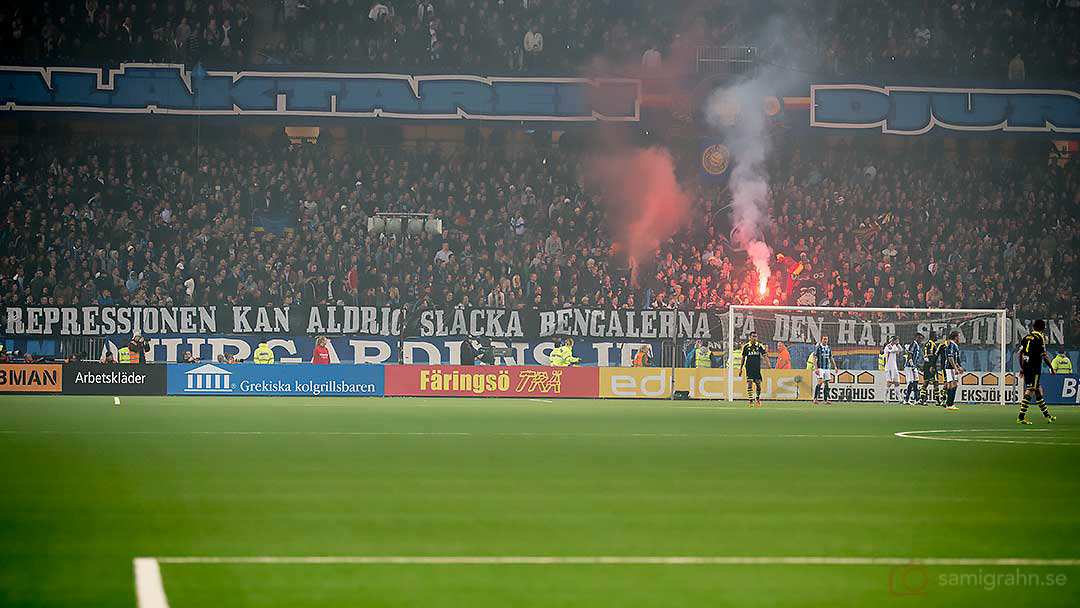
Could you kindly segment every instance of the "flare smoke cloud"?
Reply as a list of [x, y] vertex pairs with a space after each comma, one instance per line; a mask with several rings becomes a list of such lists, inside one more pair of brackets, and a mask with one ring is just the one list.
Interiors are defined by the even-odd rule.
[[636, 285], [638, 269], [642, 262], [651, 258], [661, 243], [672, 236], [680, 227], [689, 210], [689, 198], [677, 183], [674, 162], [668, 150], [659, 146], [647, 148], [628, 147], [593, 156], [587, 164], [589, 176], [604, 194], [603, 199], [616, 242], [627, 255], [631, 265], [632, 279]]
[[[759, 295], [764, 295], [770, 274], [771, 249], [765, 241], [765, 231], [770, 224], [769, 209], [770, 196], [766, 163], [771, 147], [770, 131], [771, 120], [764, 111], [765, 99], [776, 95], [787, 87], [795, 77], [794, 73], [778, 67], [766, 66], [757, 69], [728, 86], [715, 90], [706, 101], [704, 114], [710, 126], [723, 132], [733, 158], [729, 181], [732, 198], [732, 243], [738, 249], [746, 251], [759, 276]], [[754, 38], [760, 47], [770, 48], [773, 56], [783, 49], [796, 25], [779, 18], [771, 19]]]
[[726, 141], [733, 157], [729, 181], [732, 198], [732, 244], [738, 249], [746, 251], [759, 276], [759, 293], [763, 294], [770, 274], [771, 250], [764, 240], [764, 232], [770, 222], [768, 177], [765, 164], [770, 146], [767, 120], [762, 108], [764, 98], [774, 92], [766, 78], [760, 76], [714, 91], [706, 102], [705, 115], [711, 127], [725, 132]]

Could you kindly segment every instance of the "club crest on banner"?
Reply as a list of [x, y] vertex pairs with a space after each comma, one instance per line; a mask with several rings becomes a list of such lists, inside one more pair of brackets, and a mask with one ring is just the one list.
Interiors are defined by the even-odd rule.
[[715, 176], [720, 176], [726, 173], [730, 165], [731, 155], [729, 148], [724, 144], [717, 143], [707, 146], [703, 151], [701, 161], [703, 170], [710, 175]]

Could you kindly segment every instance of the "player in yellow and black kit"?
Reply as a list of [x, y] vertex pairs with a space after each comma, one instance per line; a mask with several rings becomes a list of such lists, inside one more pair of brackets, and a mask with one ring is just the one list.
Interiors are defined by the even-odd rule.
[[1042, 319], [1033, 322], [1032, 331], [1023, 338], [1018, 349], [1020, 368], [1024, 381], [1024, 396], [1021, 402], [1020, 412], [1017, 420], [1017, 424], [1032, 424], [1026, 417], [1026, 413], [1033, 397], [1048, 423], [1055, 421], [1056, 417], [1051, 415], [1045, 403], [1039, 380], [1043, 361], [1051, 368], [1051, 373], [1055, 373], [1045, 349], [1045, 338], [1042, 333], [1045, 329], [1045, 323]]
[[938, 377], [938, 368], [939, 358], [944, 352], [944, 343], [938, 343], [935, 331], [930, 331], [927, 339], [923, 346], [923, 358], [922, 372], [923, 378], [921, 394], [919, 405], [926, 406], [929, 393], [928, 386], [932, 383], [934, 387], [934, 397], [939, 405], [944, 406], [945, 391], [941, 389]]
[[[762, 379], [761, 366], [762, 360], [770, 364], [765, 345], [757, 340], [757, 332], [750, 332], [749, 341], [744, 344], [741, 352], [742, 356], [737, 376], [741, 376], [745, 367], [747, 382], [747, 396], [751, 407], [761, 406], [760, 396]], [[752, 389], [756, 390], [756, 395], [752, 393]]]

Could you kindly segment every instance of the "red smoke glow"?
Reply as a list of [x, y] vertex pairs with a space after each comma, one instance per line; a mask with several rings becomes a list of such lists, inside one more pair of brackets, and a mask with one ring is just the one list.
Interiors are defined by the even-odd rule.
[[641, 262], [653, 257], [660, 243], [671, 237], [681, 226], [690, 208], [690, 199], [677, 183], [673, 159], [666, 149], [655, 147], [620, 149], [595, 155], [585, 163], [588, 179], [601, 194], [616, 242], [631, 260], [632, 278], [637, 283], [637, 270]]

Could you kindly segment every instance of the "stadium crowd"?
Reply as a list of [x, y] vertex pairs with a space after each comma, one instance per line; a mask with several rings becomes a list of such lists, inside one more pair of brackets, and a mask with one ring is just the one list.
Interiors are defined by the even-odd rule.
[[0, 46], [8, 63], [112, 65], [120, 61], [202, 63], [210, 67], [237, 67], [261, 62], [359, 70], [449, 70], [490, 73], [541, 72], [552, 74], [575, 73], [601, 56], [609, 70], [644, 64], [653, 67], [675, 60], [689, 63], [697, 46], [754, 46], [757, 60], [819, 75], [940, 76], [1021, 80], [1074, 77], [1080, 74], [1080, 41], [1071, 33], [1080, 30], [1080, 9], [1072, 2], [949, 2], [878, 0], [806, 0], [782, 3], [787, 21], [773, 21], [776, 5], [754, 0], [734, 0], [705, 4], [691, 0], [674, 0], [661, 4], [646, 0], [273, 0], [255, 6], [255, 0], [156, 0], [146, 3], [104, 0], [64, 3], [17, 0], [0, 8]]
[[[767, 296], [757, 294], [757, 279], [743, 253], [732, 249], [725, 187], [690, 185], [695, 207], [682, 230], [639, 268], [640, 286], [631, 284], [629, 265], [609, 231], [599, 193], [583, 190], [577, 154], [557, 147], [452, 149], [291, 144], [284, 137], [261, 144], [220, 141], [199, 147], [76, 141], [0, 150], [0, 277], [0, 303], [7, 305], [129, 305], [334, 303], [422, 307], [650, 307], [723, 308], [732, 303], [783, 303], [881, 306], [1009, 308], [1022, 316], [1074, 317], [1079, 226], [1080, 163], [1022, 162], [991, 154], [963, 156], [943, 164], [940, 145], [894, 153], [874, 142], [819, 151], [812, 142], [780, 152], [770, 166], [772, 223], [765, 236], [777, 254]], [[366, 233], [366, 218], [377, 211], [431, 212], [444, 219], [444, 235], [378, 236]]]
[[248, 63], [248, 45], [252, 23], [251, 0], [153, 0], [149, 2], [114, 0], [93, 0], [62, 2], [15, 0], [0, 7], [0, 47], [7, 65], [76, 65], [92, 67], [114, 67], [121, 62], [183, 63], [191, 66], [202, 60], [214, 65], [243, 65]]

